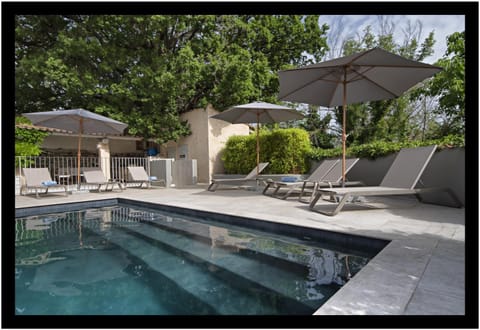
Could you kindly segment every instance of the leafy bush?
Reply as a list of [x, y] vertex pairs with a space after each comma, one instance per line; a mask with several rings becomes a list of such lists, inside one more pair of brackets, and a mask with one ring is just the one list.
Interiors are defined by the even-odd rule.
[[[465, 140], [463, 135], [449, 135], [440, 139], [421, 141], [390, 142], [382, 141], [376, 141], [371, 143], [359, 145], [355, 145], [347, 148], [346, 153], [347, 157], [354, 157], [374, 159], [376, 158], [385, 156], [398, 151], [403, 148], [408, 148], [432, 145], [436, 143], [439, 149], [458, 147], [465, 147]], [[326, 149], [314, 148], [309, 154], [309, 158], [313, 160], [321, 160], [327, 158], [342, 157], [342, 148]]]
[[[297, 128], [281, 129], [276, 129], [270, 130], [261, 130], [259, 135], [260, 147], [260, 162], [270, 162], [269, 166], [265, 169], [264, 173], [276, 174], [293, 173], [306, 173], [309, 169], [309, 157], [311, 150], [311, 146], [308, 132], [302, 129]], [[252, 134], [248, 136], [233, 136], [228, 139], [222, 157], [226, 173], [235, 174], [245, 174], [251, 171], [256, 165], [256, 134]]]
[[[15, 156], [37, 156], [41, 154], [41, 150], [40, 146], [45, 138], [50, 133], [29, 129], [22, 128], [15, 126]], [[16, 117], [16, 124], [24, 123], [25, 124], [32, 124], [27, 118], [23, 117]], [[16, 165], [17, 167], [19, 164], [17, 159], [15, 159]]]

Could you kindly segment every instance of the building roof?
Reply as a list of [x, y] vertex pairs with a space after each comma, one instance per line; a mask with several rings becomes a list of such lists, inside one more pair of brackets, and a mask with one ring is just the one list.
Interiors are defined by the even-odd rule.
[[[24, 129], [32, 130], [36, 130], [48, 132], [52, 133], [54, 135], [72, 135], [77, 136], [78, 134], [68, 130], [53, 128], [43, 126], [39, 126], [30, 124], [25, 124], [21, 123], [19, 124], [15, 124], [16, 127]], [[106, 135], [104, 134], [94, 134], [88, 133], [90, 134], [84, 134], [81, 136], [88, 137], [105, 137], [122, 138], [138, 140], [143, 139], [140, 137], [133, 136], [127, 135], [114, 135], [110, 134]]]
[[71, 131], [60, 129], [47, 127], [43, 126], [39, 126], [30, 124], [25, 124], [22, 123], [14, 125], [19, 128], [33, 130], [37, 130], [50, 132], [65, 133], [69, 133], [73, 134], [73, 132]]

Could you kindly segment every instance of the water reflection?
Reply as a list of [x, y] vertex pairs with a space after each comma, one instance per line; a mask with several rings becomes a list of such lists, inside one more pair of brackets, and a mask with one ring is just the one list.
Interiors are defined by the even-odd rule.
[[[270, 290], [274, 293], [297, 301], [313, 309], [319, 306], [343, 285], [368, 262], [368, 258], [338, 252], [320, 247], [320, 243], [304, 241], [283, 236], [232, 226], [207, 223], [205, 219], [196, 219], [186, 216], [141, 208], [116, 206], [72, 212], [22, 218], [16, 220], [15, 277], [19, 287], [30, 292], [42, 292], [51, 296], [73, 297], [82, 295], [82, 287], [128, 277], [142, 278], [153, 269], [160, 274], [166, 269], [165, 274], [170, 274], [172, 266], [178, 272], [178, 276], [186, 279], [191, 276], [192, 267], [208, 270], [208, 275], [225, 282], [221, 287], [231, 285], [230, 280], [236, 279], [233, 292], [243, 285], [245, 294], [260, 295], [258, 290]], [[229, 293], [219, 293], [205, 281], [198, 290], [230, 298]], [[197, 287], [196, 278], [189, 279], [190, 290]], [[128, 248], [120, 246], [127, 237], [131, 241]], [[183, 268], [191, 271], [187, 274], [180, 273]], [[143, 261], [137, 264], [134, 259]]]

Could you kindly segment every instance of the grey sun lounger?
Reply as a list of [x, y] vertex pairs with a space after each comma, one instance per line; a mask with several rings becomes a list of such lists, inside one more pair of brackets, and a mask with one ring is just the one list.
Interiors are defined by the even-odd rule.
[[123, 188], [119, 182], [111, 179], [107, 180], [103, 172], [100, 168], [86, 168], [82, 170], [85, 181], [82, 185], [90, 186], [92, 185], [97, 186], [95, 190], [101, 193], [101, 187], [105, 185], [105, 189], [102, 191], [113, 191], [113, 189], [116, 185], [123, 192]]
[[22, 168], [22, 171], [25, 178], [25, 185], [21, 189], [21, 193], [25, 195], [27, 194], [29, 189], [35, 190], [36, 198], [39, 198], [39, 191], [45, 190], [44, 195], [48, 194], [50, 188], [61, 188], [65, 193], [65, 197], [68, 194], [66, 186], [57, 182], [52, 180], [50, 173], [48, 168]]
[[[207, 189], [209, 191], [215, 191], [218, 187], [219, 185], [240, 186], [245, 183], [249, 181], [256, 181], [257, 177], [257, 167], [255, 166], [250, 173], [248, 173], [245, 177], [241, 178], [223, 179], [212, 179], [211, 183]], [[260, 173], [267, 167], [269, 163], [265, 162], [266, 163], [259, 163], [259, 169], [258, 173]]]
[[[324, 160], [310, 176], [310, 177], [303, 181], [295, 182], [289, 182], [269, 181], [263, 192], [265, 194], [270, 187], [275, 187], [275, 189], [270, 196], [275, 198], [286, 199], [294, 192], [299, 192], [298, 200], [304, 202], [303, 198], [307, 193], [312, 197], [318, 187], [331, 187], [340, 185], [342, 177], [342, 163], [341, 159], [333, 159], [331, 160]], [[350, 158], [346, 160], [346, 173], [348, 173], [353, 166], [359, 161], [359, 158]], [[346, 185], [350, 186], [355, 185], [362, 185], [363, 183], [359, 181], [347, 181]], [[285, 193], [281, 194], [283, 187], [288, 189]]]
[[[391, 165], [379, 186], [352, 187], [332, 188], [325, 189], [321, 188], [316, 191], [314, 197], [309, 205], [310, 210], [331, 216], [338, 214], [350, 198], [355, 198], [359, 196], [377, 196], [400, 195], [415, 195], [420, 202], [421, 200], [420, 193], [436, 191], [444, 191], [448, 193], [457, 204], [459, 206], [463, 205], [449, 188], [415, 188], [435, 151], [437, 145], [422, 147], [401, 149]], [[329, 196], [331, 201], [339, 201], [333, 212], [323, 211], [315, 207], [321, 196]]]
[[[286, 182], [270, 180], [265, 181], [266, 185], [262, 193], [265, 195], [268, 195], [268, 190], [273, 187], [274, 191], [268, 196], [286, 199], [293, 192], [295, 188], [302, 187], [302, 190], [306, 190], [307, 186], [311, 186], [315, 184], [315, 182], [322, 180], [325, 175], [339, 162], [339, 159], [326, 159], [314, 170], [308, 178], [302, 181], [294, 182]], [[288, 191], [280, 196], [280, 190], [283, 188], [288, 188]]]
[[149, 177], [143, 166], [129, 166], [127, 167], [128, 171], [128, 178], [127, 183], [134, 183], [139, 185], [136, 187], [142, 187], [144, 183], [147, 187], [145, 188], [150, 188], [152, 182], [159, 182], [163, 180], [159, 180], [155, 177]]
[[[313, 199], [317, 190], [323, 187], [327, 187], [329, 188], [342, 186], [342, 161], [340, 160], [321, 180], [317, 181], [310, 192], [310, 198], [307, 200], [303, 200], [306, 190], [304, 189], [301, 190], [299, 196], [299, 201], [304, 202], [310, 203]], [[359, 160], [359, 158], [347, 158], [345, 162], [345, 175], [349, 172]], [[366, 185], [361, 181], [347, 181], [343, 185], [344, 187], [361, 186]]]

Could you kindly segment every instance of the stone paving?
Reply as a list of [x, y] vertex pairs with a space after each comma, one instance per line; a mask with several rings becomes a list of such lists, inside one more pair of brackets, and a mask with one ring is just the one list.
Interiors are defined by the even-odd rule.
[[[260, 189], [228, 189], [212, 192], [206, 191], [206, 185], [200, 185], [184, 188], [173, 188], [153, 187], [149, 189], [129, 188], [122, 192], [84, 193], [74, 193], [66, 197], [59, 194], [50, 194], [37, 199], [33, 196], [16, 196], [16, 208], [121, 197], [130, 199], [248, 217], [264, 220], [390, 240], [391, 242], [325, 304], [314, 314], [319, 315], [465, 315], [465, 209], [420, 203], [414, 198], [404, 196], [376, 198], [370, 197], [366, 201], [371, 207], [348, 205], [337, 216], [331, 217], [310, 211], [307, 204], [300, 203], [294, 198], [281, 200], [262, 195]], [[330, 207], [330, 202], [319, 202], [320, 207]]]

